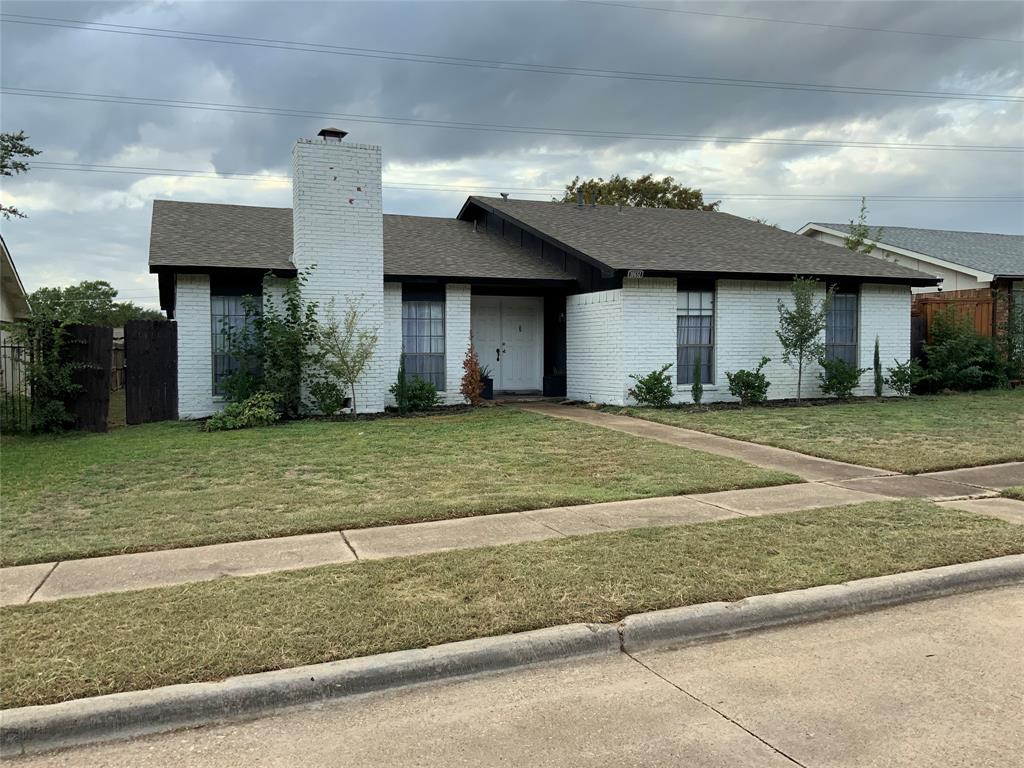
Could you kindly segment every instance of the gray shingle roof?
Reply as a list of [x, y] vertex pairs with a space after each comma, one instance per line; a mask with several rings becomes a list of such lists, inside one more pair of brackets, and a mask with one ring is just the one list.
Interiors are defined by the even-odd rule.
[[486, 232], [475, 232], [472, 223], [453, 219], [385, 214], [384, 219], [384, 272], [390, 275], [546, 280], [572, 280], [571, 276], [534, 256], [527, 251]]
[[470, 201], [492, 209], [616, 270], [638, 269], [683, 272], [710, 272], [777, 275], [812, 275], [825, 277], [878, 278], [893, 281], [922, 282], [922, 273], [743, 218], [719, 212], [602, 206], [580, 208], [574, 204], [478, 197], [471, 197]]
[[[1024, 276], [1024, 236], [976, 232], [883, 226], [879, 228], [872, 228], [871, 240], [878, 240], [878, 230], [881, 229], [881, 242], [927, 255], [998, 276]], [[850, 231], [850, 224], [826, 223], [812, 223], [846, 233]]]
[[[156, 200], [153, 209], [149, 262], [151, 267], [213, 267], [292, 270], [292, 209]], [[473, 225], [459, 220], [427, 217], [384, 215], [384, 272], [388, 275], [498, 279], [571, 280], [570, 276], [495, 236], [473, 231]]]

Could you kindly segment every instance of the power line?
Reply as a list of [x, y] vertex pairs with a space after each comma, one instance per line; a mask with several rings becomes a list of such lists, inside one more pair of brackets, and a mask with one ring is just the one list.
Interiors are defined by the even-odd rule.
[[1017, 39], [995, 38], [959, 34], [859, 26], [766, 17], [751, 16], [684, 9], [659, 7], [628, 3], [612, 2], [605, 0], [574, 0], [580, 4], [613, 7], [655, 12], [663, 12], [757, 22], [794, 25], [850, 31], [860, 31], [941, 38], [948, 38], [1018, 44], [1024, 44], [1024, 40]]
[[1013, 102], [1024, 102], [1024, 98], [1013, 95], [836, 85], [659, 73], [637, 71], [604, 69], [461, 57], [275, 39], [105, 23], [7, 13], [0, 13], [0, 22], [147, 37], [326, 54], [426, 64], [595, 78], [733, 87], [822, 92], [929, 99]]
[[[881, 202], [960, 202], [1015, 203], [1024, 202], [1024, 195], [901, 195], [834, 193], [776, 193], [737, 192], [733, 193], [705, 193], [708, 199], [803, 201], [821, 200], [834, 201], [858, 200], [862, 197]], [[106, 165], [81, 163], [32, 161], [31, 168], [45, 170], [74, 171], [169, 176], [184, 178], [194, 178], [253, 181], [291, 182], [291, 176], [235, 172], [218, 172], [198, 170]], [[518, 188], [499, 185], [453, 185], [404, 181], [392, 183], [383, 183], [384, 189], [416, 191], [458, 192], [469, 193], [504, 191], [519, 194], [551, 196], [564, 194], [564, 188]]]
[[0, 93], [17, 96], [100, 103], [107, 103], [283, 117], [335, 119], [358, 123], [395, 125], [469, 131], [650, 141], [677, 143], [692, 143], [713, 142], [725, 144], [753, 144], [773, 146], [808, 146], [815, 147], [990, 152], [1023, 152], [1024, 146], [1004, 145], [977, 145], [821, 139], [797, 139], [689, 134], [645, 133], [622, 131], [431, 120], [426, 119], [310, 111], [292, 108], [243, 105], [67, 91], [20, 88], [0, 85]]

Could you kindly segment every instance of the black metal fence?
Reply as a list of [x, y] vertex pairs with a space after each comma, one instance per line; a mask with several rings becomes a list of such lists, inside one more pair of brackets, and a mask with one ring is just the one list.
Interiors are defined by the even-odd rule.
[[29, 431], [31, 424], [30, 350], [16, 341], [5, 333], [0, 340], [0, 431], [7, 433]]

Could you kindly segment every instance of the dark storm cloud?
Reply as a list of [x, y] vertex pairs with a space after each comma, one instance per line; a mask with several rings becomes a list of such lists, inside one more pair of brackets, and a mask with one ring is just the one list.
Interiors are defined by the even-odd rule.
[[[813, 92], [671, 84], [478, 69], [10, 24], [2, 25], [4, 85], [398, 117], [630, 131], [752, 136], [771, 131], [818, 130], [823, 135], [906, 141], [1020, 144], [1021, 106]], [[1022, 45], [961, 39], [822, 29], [574, 3], [197, 3], [193, 4], [8, 3], [5, 12], [465, 57], [648, 72], [906, 89], [1021, 92]], [[813, 163], [836, 152], [779, 146], [680, 159], [679, 147], [653, 142], [445, 130], [333, 120], [256, 116], [4, 96], [2, 129], [26, 129], [50, 159], [152, 166], [287, 173], [291, 143], [332, 121], [351, 131], [355, 140], [382, 144], [391, 167], [435, 168], [417, 180], [452, 184], [449, 173], [522, 186], [559, 186], [573, 174], [653, 171], [697, 174], [683, 181], [717, 188], [783, 191], [806, 180], [809, 167], [858, 193], [950, 188], [953, 194], [1018, 194], [1022, 177], [1019, 156], [912, 152], [885, 166], [857, 152], [841, 154], [842, 163]], [[66, 194], [76, 201], [71, 207], [52, 200], [29, 221], [4, 226], [17, 251], [41, 262], [72, 248], [82, 259], [75, 277], [124, 269], [124, 291], [144, 273], [147, 215], [137, 177], [40, 171], [32, 176], [34, 194]], [[884, 28], [911, 29], [988, 37], [1021, 37], [1024, 24], [1019, 3], [801, 3], [691, 4], [679, 8]], [[889, 222], [1011, 230], [1018, 226], [1019, 208], [975, 205], [953, 211], [904, 204], [877, 212]], [[262, 190], [214, 180], [197, 190], [194, 181], [176, 192], [211, 199], [288, 204], [287, 187]], [[815, 218], [848, 218], [850, 206], [777, 204], [772, 208], [761, 202], [735, 207], [795, 226], [812, 213]], [[462, 196], [394, 191], [387, 196], [388, 209], [451, 215]], [[49, 280], [62, 273], [40, 265], [21, 271]], [[101, 248], [82, 231], [101, 233], [110, 246]], [[169, 195], [156, 180], [151, 195]]]

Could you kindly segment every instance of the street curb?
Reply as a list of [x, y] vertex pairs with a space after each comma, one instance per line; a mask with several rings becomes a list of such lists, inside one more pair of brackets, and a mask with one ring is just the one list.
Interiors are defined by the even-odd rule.
[[220, 682], [172, 685], [148, 690], [112, 694], [47, 705], [18, 708], [0, 712], [0, 757], [4, 758], [106, 740], [119, 739], [230, 720], [248, 718], [282, 708], [432, 681], [448, 680], [562, 659], [619, 653], [619, 637], [614, 625], [572, 624], [515, 634], [457, 642], [443, 645], [228, 678]]
[[734, 603], [719, 602], [628, 616], [617, 625], [573, 624], [526, 632], [234, 677], [219, 682], [182, 684], [0, 712], [0, 758], [253, 717], [289, 707], [423, 683], [451, 680], [548, 662], [684, 645], [756, 630], [828, 618], [954, 594], [1024, 582], [1024, 554], [744, 599]]
[[628, 616], [618, 625], [622, 650], [627, 653], [671, 646], [679, 646], [756, 630], [845, 615], [958, 593], [1007, 585], [1024, 581], [1024, 555], [1012, 555], [987, 560], [859, 580], [837, 585], [829, 585], [794, 591], [749, 597], [732, 603], [718, 602]]

